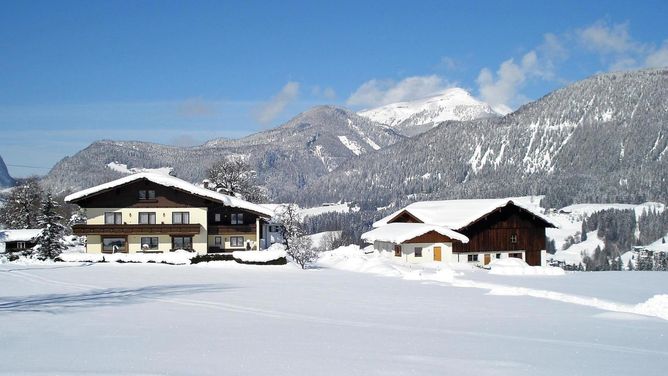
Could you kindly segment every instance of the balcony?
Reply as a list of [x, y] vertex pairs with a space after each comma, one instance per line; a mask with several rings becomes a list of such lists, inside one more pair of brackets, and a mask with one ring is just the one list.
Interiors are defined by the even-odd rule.
[[79, 224], [72, 227], [74, 235], [119, 235], [142, 234], [158, 234], [179, 235], [192, 236], [198, 234], [201, 228], [200, 224], [122, 224], [118, 225], [114, 224], [103, 224], [97, 225]]
[[250, 225], [209, 225], [208, 230], [208, 235], [217, 235], [240, 234], [251, 234], [255, 235], [256, 231], [256, 224]]

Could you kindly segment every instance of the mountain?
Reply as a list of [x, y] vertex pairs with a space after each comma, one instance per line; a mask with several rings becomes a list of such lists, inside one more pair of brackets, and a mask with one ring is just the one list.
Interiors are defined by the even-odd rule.
[[318, 106], [304, 112], [277, 128], [257, 133], [238, 140], [216, 139], [195, 147], [180, 147], [141, 142], [98, 141], [71, 157], [67, 157], [57, 163], [42, 182], [55, 191], [78, 190], [124, 176], [123, 171], [135, 169], [173, 169], [173, 174], [192, 182], [197, 182], [205, 178], [207, 169], [215, 162], [228, 156], [244, 158], [257, 170], [260, 182], [268, 188], [271, 197], [279, 201], [292, 201], [297, 192], [318, 178], [332, 171], [345, 161], [390, 145], [404, 138], [388, 126], [376, 123], [347, 110], [329, 106]]
[[344, 163], [336, 170], [310, 185], [301, 197], [312, 202], [356, 200], [364, 209], [418, 199], [448, 198], [496, 197], [546, 193], [547, 204], [555, 208], [578, 202], [621, 202], [668, 201], [668, 69], [647, 70], [597, 75], [553, 92], [503, 117], [458, 122], [454, 121], [445, 122], [432, 130], [379, 151]]
[[388, 125], [398, 132], [408, 136], [413, 136], [424, 132], [445, 121], [454, 120], [464, 121], [499, 116], [489, 105], [476, 99], [465, 90], [460, 88], [451, 88], [431, 96], [411, 101], [395, 103], [372, 109], [361, 111], [359, 115], [379, 123]]
[[0, 155], [0, 188], [10, 187], [14, 186], [16, 182], [15, 181], [10, 175], [8, 171], [7, 167], [4, 161]]

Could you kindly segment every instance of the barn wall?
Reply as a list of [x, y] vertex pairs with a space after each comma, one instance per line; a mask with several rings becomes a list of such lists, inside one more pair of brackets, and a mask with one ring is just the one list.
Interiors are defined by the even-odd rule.
[[[531, 265], [541, 265], [541, 250], [546, 249], [545, 224], [541, 221], [536, 219], [530, 214], [514, 206], [508, 206], [495, 211], [476, 223], [458, 231], [469, 237], [469, 243], [454, 243], [454, 252], [474, 252], [478, 253], [500, 251], [525, 251], [525, 261]], [[511, 235], [517, 235], [517, 243], [511, 242]]]

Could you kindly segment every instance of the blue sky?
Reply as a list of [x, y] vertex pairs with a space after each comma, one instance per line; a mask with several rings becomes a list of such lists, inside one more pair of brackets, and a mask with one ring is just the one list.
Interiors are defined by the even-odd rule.
[[137, 140], [190, 146], [217, 137], [239, 137], [280, 124], [298, 113], [316, 104], [334, 104], [357, 110], [399, 100], [413, 99], [450, 86], [459, 86], [500, 109], [509, 110], [571, 82], [599, 72], [668, 65], [668, 1], [585, 2], [580, 0], [555, 2], [527, 1], [452, 2], [448, 1], [340, 1], [332, 2], [178, 1], [2, 1], [0, 5], [0, 152], [14, 176], [46, 173], [53, 164], [98, 139]]

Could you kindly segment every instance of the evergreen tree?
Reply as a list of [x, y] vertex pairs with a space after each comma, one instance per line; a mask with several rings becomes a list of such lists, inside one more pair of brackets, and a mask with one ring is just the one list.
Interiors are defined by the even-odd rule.
[[629, 271], [633, 271], [634, 269], [634, 267], [631, 259], [629, 259], [627, 266], [627, 270]]
[[57, 202], [53, 199], [51, 193], [47, 193], [43, 199], [38, 220], [39, 226], [43, 229], [38, 238], [38, 249], [37, 247], [38, 258], [43, 260], [56, 258], [66, 248], [61, 242], [65, 227], [62, 223], [64, 219], [57, 212], [58, 206]]
[[23, 229], [36, 228], [38, 224], [38, 216], [42, 191], [36, 178], [28, 178], [19, 186], [12, 189], [11, 193], [4, 206], [0, 208], [0, 224], [9, 229]]

